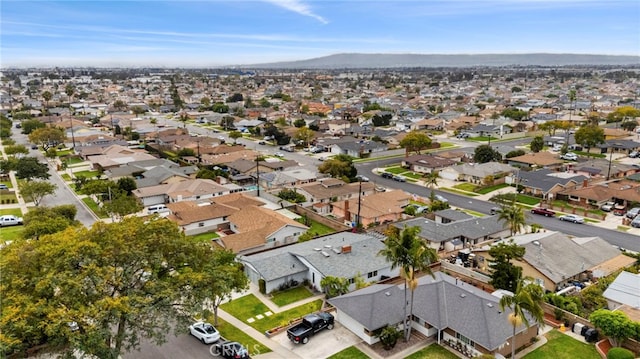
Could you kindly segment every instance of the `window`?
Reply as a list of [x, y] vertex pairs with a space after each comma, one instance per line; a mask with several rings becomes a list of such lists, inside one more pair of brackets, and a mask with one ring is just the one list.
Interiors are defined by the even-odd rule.
[[353, 284], [355, 283], [355, 279], [353, 278], [349, 278], [348, 281], [349, 284]]
[[468, 338], [464, 336], [459, 333], [456, 333], [456, 338], [462, 342], [473, 347], [475, 347], [475, 343], [471, 340]]
[[199, 223], [198, 224], [199, 227], [204, 227], [204, 222], [201, 222]]
[[367, 278], [369, 278], [376, 277], [378, 274], [377, 269], [376, 271], [370, 272], [367, 274]]

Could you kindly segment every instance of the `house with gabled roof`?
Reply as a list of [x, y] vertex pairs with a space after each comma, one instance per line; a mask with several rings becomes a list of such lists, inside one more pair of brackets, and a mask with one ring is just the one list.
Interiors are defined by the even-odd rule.
[[163, 184], [135, 189], [132, 193], [144, 206], [185, 201], [200, 201], [209, 199], [216, 196], [222, 196], [231, 193], [241, 191], [241, 188], [233, 184], [221, 185], [209, 179], [188, 179], [188, 180], [172, 183]]
[[166, 218], [176, 223], [186, 235], [192, 235], [210, 232], [217, 230], [219, 226], [228, 222], [228, 217], [232, 214], [240, 210], [236, 208], [222, 204], [208, 202], [202, 203], [198, 203], [194, 201], [181, 201], [183, 202], [170, 203], [166, 206], [171, 212]]
[[118, 145], [113, 145], [101, 150], [100, 154], [92, 155], [86, 154], [86, 160], [91, 163], [91, 167], [94, 169], [106, 170], [120, 166], [124, 164], [139, 161], [156, 159], [157, 158], [147, 153], [143, 150], [138, 150], [130, 149], [124, 146]]
[[358, 182], [348, 183], [336, 178], [321, 178], [315, 182], [301, 185], [296, 189], [298, 193], [304, 195], [308, 203], [327, 203], [343, 201], [352, 198], [357, 198], [360, 190], [362, 191], [362, 196], [367, 196], [375, 192], [375, 185], [370, 182]]
[[523, 187], [525, 193], [540, 197], [544, 199], [553, 199], [560, 193], [568, 189], [584, 185], [588, 179], [587, 177], [568, 172], [559, 172], [548, 169], [542, 169], [534, 171], [522, 171], [518, 172], [518, 178], [511, 178], [512, 183], [516, 182]]
[[[413, 293], [413, 315], [410, 322], [412, 329], [430, 337], [434, 337], [439, 344], [446, 342], [453, 346], [463, 347], [474, 356], [483, 354], [506, 355], [512, 351], [510, 345], [513, 329], [508, 319], [511, 308], [500, 309], [499, 298], [461, 281], [442, 272], [435, 272], [433, 277], [427, 275], [420, 277]], [[403, 326], [405, 297], [402, 285], [388, 284], [377, 284], [328, 300], [336, 309], [336, 320], [370, 345], [380, 341], [375, 333], [388, 325], [399, 327]], [[537, 324], [530, 320], [530, 327], [520, 323], [516, 328], [516, 347], [520, 347], [530, 342], [538, 333]]]
[[488, 176], [492, 176], [494, 179], [507, 176], [518, 170], [515, 167], [497, 162], [489, 162], [485, 163], [464, 163], [459, 165], [451, 166], [441, 169], [438, 173], [441, 178], [457, 181], [463, 181], [471, 183], [483, 183]]
[[418, 155], [413, 155], [403, 158], [401, 163], [402, 167], [409, 168], [411, 171], [419, 173], [430, 173], [435, 171], [439, 171], [445, 168], [453, 166], [457, 163], [452, 160], [435, 155], [429, 154], [416, 154]]
[[625, 271], [621, 271], [616, 278], [607, 288], [602, 295], [607, 299], [607, 306], [609, 310], [618, 310], [626, 306], [640, 311], [640, 274], [636, 274]]
[[296, 281], [300, 283], [307, 281], [312, 288], [319, 291], [323, 291], [321, 284], [322, 279], [328, 276], [347, 278], [350, 284], [350, 290], [355, 289], [355, 279], [359, 276], [367, 282], [377, 282], [384, 279], [395, 277], [400, 273], [398, 269], [391, 269], [391, 265], [384, 257], [377, 254], [384, 248], [383, 237], [373, 234], [346, 231], [321, 237], [308, 241], [280, 247], [263, 252], [246, 255], [241, 255], [237, 258], [244, 265], [245, 271], [250, 281], [257, 285], [262, 279], [265, 283], [266, 293], [276, 290], [281, 284]]
[[357, 197], [342, 201], [337, 201], [332, 203], [332, 213], [335, 217], [344, 221], [346, 225], [351, 226], [358, 222], [358, 215], [360, 218], [360, 222], [364, 228], [373, 225], [397, 221], [403, 218], [404, 209], [409, 203], [412, 196], [401, 190], [390, 190], [392, 191], [377, 192], [364, 196]]
[[545, 168], [559, 168], [564, 164], [564, 160], [560, 159], [557, 155], [546, 151], [543, 151], [535, 153], [528, 153], [524, 155], [520, 156], [513, 157], [506, 159], [509, 165], [520, 167], [527, 167], [534, 168], [532, 167]]
[[586, 183], [580, 186], [569, 187], [558, 193], [559, 196], [568, 200], [568, 202], [581, 205], [586, 207], [591, 206], [598, 207], [606, 202], [612, 201], [624, 207], [631, 203], [640, 202], [640, 184], [630, 180], [620, 180], [603, 183], [590, 184]]

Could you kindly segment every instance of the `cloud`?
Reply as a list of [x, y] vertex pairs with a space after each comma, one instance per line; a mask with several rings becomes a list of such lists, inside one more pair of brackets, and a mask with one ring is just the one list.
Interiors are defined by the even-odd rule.
[[305, 4], [297, 0], [265, 0], [267, 2], [277, 6], [294, 12], [302, 15], [311, 17], [319, 21], [324, 24], [328, 24], [328, 20], [314, 13], [307, 4]]

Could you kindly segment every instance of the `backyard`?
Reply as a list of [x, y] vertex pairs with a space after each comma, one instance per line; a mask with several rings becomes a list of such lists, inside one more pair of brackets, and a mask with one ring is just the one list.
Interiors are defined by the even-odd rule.
[[308, 314], [316, 312], [321, 309], [322, 303], [321, 299], [295, 307], [284, 312], [268, 314], [271, 313], [270, 309], [252, 294], [250, 294], [221, 305], [220, 308], [257, 330], [261, 332], [265, 332], [270, 329], [287, 325], [292, 321], [300, 318]]
[[187, 236], [187, 237], [200, 242], [208, 242], [212, 240], [212, 239], [219, 238], [218, 234], [214, 232], [205, 232], [207, 233], [203, 233], [195, 235]]
[[[313, 234], [314, 238], [316, 236], [320, 236], [328, 234], [335, 233], [336, 231], [330, 227], [329, 227], [311, 219], [307, 218], [307, 223], [309, 223], [308, 227], [310, 227], [308, 231]], [[304, 224], [305, 222], [305, 218], [303, 217], [299, 217], [299, 218], [295, 220], [297, 221]]]
[[523, 357], [523, 359], [543, 359], [547, 358], [566, 359], [578, 358], [585, 359], [600, 359], [601, 357], [597, 352], [594, 345], [584, 343], [577, 340], [556, 330], [553, 330], [544, 335], [548, 340], [546, 344], [535, 350]]

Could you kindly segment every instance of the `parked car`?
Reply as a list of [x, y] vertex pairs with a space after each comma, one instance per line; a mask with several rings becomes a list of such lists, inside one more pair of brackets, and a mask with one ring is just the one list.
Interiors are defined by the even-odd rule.
[[261, 145], [266, 145], [266, 142], [264, 141], [259, 141], [258, 144]]
[[531, 211], [531, 213], [541, 215], [543, 215], [547, 217], [551, 217], [555, 216], [556, 213], [553, 211], [546, 208], [538, 207], [537, 208], [533, 208]]
[[189, 330], [190, 334], [197, 338], [204, 344], [209, 344], [217, 342], [220, 338], [220, 334], [213, 325], [205, 322], [197, 322], [189, 326]]
[[563, 221], [567, 221], [580, 224], [586, 223], [583, 217], [573, 214], [567, 214], [559, 217], [560, 220]]
[[578, 160], [578, 156], [575, 153], [569, 152], [559, 157], [562, 159], [572, 161], [576, 161]]
[[600, 208], [602, 211], [609, 212], [614, 208], [615, 203], [613, 202], [607, 202], [603, 204]]
[[626, 212], [626, 217], [632, 219], [636, 217], [640, 212], [640, 207], [635, 207]]
[[375, 191], [380, 192], [385, 192], [386, 190], [386, 188], [382, 186], [376, 186], [375, 189]]
[[627, 156], [631, 158], [636, 158], [640, 157], [640, 152], [636, 151], [633, 151]]
[[7, 185], [5, 184], [0, 184], [0, 190], [7, 190], [9, 189]]
[[294, 326], [287, 330], [287, 335], [290, 340], [296, 344], [300, 343], [304, 344], [308, 343], [310, 337], [326, 328], [330, 330], [334, 328], [334, 317], [330, 313], [320, 312], [321, 313], [307, 315], [303, 318], [302, 322]]
[[471, 136], [470, 135], [469, 133], [460, 133], [455, 137], [462, 139], [465, 139]]
[[23, 219], [22, 217], [18, 217], [14, 215], [3, 215], [1, 216], [0, 217], [0, 227], [12, 226], [17, 225], [22, 225], [23, 223]]
[[448, 203], [448, 198], [447, 200], [444, 196], [437, 194], [434, 195], [435, 200], [445, 203]]
[[38, 145], [34, 144], [32, 144], [31, 147], [31, 149], [36, 150], [38, 149]]
[[247, 350], [244, 346], [237, 342], [225, 341], [220, 343], [216, 343], [214, 347], [214, 356], [220, 356], [226, 359], [248, 359], [250, 358], [249, 354]]
[[392, 178], [394, 180], [400, 182], [406, 182], [405, 178], [397, 175], [393, 175]]
[[490, 214], [493, 215], [497, 214], [501, 209], [500, 207], [492, 207], [490, 210]]
[[284, 154], [281, 152], [277, 152], [273, 154], [276, 156], [279, 157], [284, 157]]
[[635, 228], [640, 228], [640, 216], [636, 216], [633, 221], [631, 221], [630, 225]]
[[388, 172], [382, 172], [381, 175], [381, 177], [391, 179], [394, 177], [393, 174], [392, 174]]

